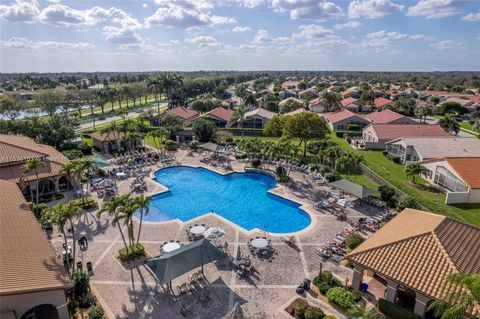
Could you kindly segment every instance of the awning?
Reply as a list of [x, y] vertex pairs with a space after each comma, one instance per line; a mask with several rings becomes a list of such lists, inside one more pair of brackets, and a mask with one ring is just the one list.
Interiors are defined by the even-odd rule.
[[217, 151], [220, 147], [219, 145], [214, 143], [208, 142], [207, 143], [201, 144], [200, 143], [199, 148], [205, 149], [213, 152]]
[[370, 196], [376, 192], [373, 190], [345, 179], [344, 179], [329, 183], [330, 186], [340, 189], [350, 194], [362, 199], [367, 197]]
[[207, 239], [204, 238], [184, 246], [171, 252], [165, 254], [159, 257], [152, 258], [145, 261], [145, 263], [156, 275], [160, 283], [163, 284], [167, 283], [180, 276], [190, 271], [199, 267], [203, 269], [203, 265], [228, 257], [226, 254], [210, 243]]

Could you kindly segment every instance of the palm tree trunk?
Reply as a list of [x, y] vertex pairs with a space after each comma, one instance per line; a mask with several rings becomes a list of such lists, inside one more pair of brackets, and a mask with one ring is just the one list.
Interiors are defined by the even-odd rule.
[[141, 209], [140, 214], [140, 220], [138, 232], [137, 237], [136, 243], [139, 244], [139, 241], [142, 228], [143, 221], [143, 217], [144, 213], [143, 209]]
[[126, 242], [125, 237], [122, 230], [122, 226], [117, 222], [116, 222], [120, 232], [122, 239], [122, 240], [127, 251], [128, 254], [129, 248], [128, 250], [128, 246]]
[[63, 249], [67, 252], [66, 256], [65, 254], [66, 260], [67, 272], [70, 277], [70, 263], [68, 254], [68, 246], [67, 237], [64, 228], [62, 228], [62, 233], [64, 237], [64, 242], [65, 248]]
[[76, 258], [76, 245], [75, 232], [73, 222], [71, 218], [69, 218], [69, 221], [72, 232], [72, 237], [73, 241], [72, 246], [73, 244], [72, 259], [73, 257], [72, 268], [72, 273], [74, 273], [76, 264], [75, 262]]
[[36, 210], [37, 208], [37, 207], [39, 203], [39, 180], [38, 173], [37, 169], [35, 169], [36, 179]]

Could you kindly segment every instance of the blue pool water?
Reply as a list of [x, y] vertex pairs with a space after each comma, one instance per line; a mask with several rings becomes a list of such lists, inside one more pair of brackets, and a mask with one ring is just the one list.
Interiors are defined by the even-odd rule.
[[175, 219], [186, 221], [212, 211], [240, 226], [247, 230], [251, 230], [255, 228], [260, 228], [273, 233], [287, 233], [302, 230], [310, 224], [310, 216], [298, 207], [301, 205], [266, 192], [277, 185], [274, 178], [263, 174], [250, 172], [246, 173], [233, 173], [224, 176], [206, 169], [178, 166], [159, 170], [155, 173], [156, 181], [168, 187], [170, 191], [165, 193], [154, 196], [150, 206], [150, 211], [144, 220], [151, 221], [165, 221]]

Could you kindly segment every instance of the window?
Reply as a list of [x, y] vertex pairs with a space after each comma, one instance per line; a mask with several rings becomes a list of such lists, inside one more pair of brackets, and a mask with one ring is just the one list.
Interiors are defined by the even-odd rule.
[[461, 181], [457, 176], [452, 173], [446, 168], [443, 166], [437, 166], [435, 172], [434, 183], [450, 191], [455, 192], [468, 192], [468, 186]]

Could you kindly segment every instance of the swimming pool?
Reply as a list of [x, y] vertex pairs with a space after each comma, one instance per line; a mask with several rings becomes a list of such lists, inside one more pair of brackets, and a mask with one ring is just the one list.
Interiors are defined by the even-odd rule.
[[88, 157], [95, 162], [98, 166], [102, 168], [110, 166], [110, 165], [105, 159], [100, 156], [96, 155], [92, 155]]
[[307, 227], [311, 221], [310, 216], [300, 208], [299, 204], [266, 192], [277, 185], [275, 179], [264, 174], [251, 172], [221, 175], [207, 169], [182, 166], [163, 168], [155, 173], [156, 181], [168, 187], [170, 191], [154, 196], [150, 205], [150, 213], [145, 217], [145, 221], [164, 221], [176, 219], [187, 221], [212, 211], [247, 230], [258, 228], [274, 233], [287, 233], [299, 231]]

